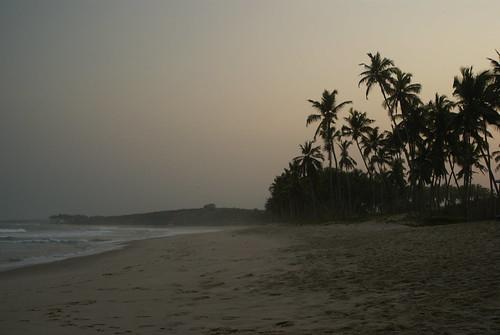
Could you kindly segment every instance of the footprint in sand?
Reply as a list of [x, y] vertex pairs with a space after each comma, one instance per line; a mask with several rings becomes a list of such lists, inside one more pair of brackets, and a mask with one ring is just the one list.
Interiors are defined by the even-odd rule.
[[149, 288], [137, 286], [132, 288], [134, 290], [141, 290], [143, 291], [150, 290]]
[[210, 296], [206, 295], [201, 295], [203, 296], [194, 297], [194, 300], [203, 300], [210, 299]]
[[249, 273], [236, 277], [236, 279], [240, 279], [253, 277], [255, 275], [252, 273]]
[[281, 327], [290, 327], [294, 325], [295, 324], [291, 321], [283, 321], [275, 323], [276, 326]]
[[222, 286], [226, 284], [223, 282], [215, 282], [211, 281], [214, 279], [212, 279], [201, 283], [201, 286], [205, 289], [209, 289]]

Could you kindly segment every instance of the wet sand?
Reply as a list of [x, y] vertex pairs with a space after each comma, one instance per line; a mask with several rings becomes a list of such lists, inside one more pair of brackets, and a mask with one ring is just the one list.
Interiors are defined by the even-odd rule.
[[415, 228], [393, 224], [369, 223], [347, 225], [279, 226], [270, 225], [242, 230], [179, 236], [135, 242], [122, 250], [0, 273], [0, 334], [322, 334], [500, 334], [500, 223], [486, 222]]

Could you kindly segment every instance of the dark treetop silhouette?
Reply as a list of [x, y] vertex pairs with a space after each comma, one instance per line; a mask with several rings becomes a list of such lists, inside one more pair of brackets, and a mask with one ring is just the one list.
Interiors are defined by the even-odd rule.
[[[491, 152], [489, 142], [500, 125], [500, 53], [496, 52], [499, 60], [491, 58], [491, 69], [475, 73], [472, 67], [462, 69], [453, 82], [453, 94], [454, 100], [438, 93], [427, 104], [420, 99], [421, 84], [413, 82], [413, 75], [397, 68], [392, 60], [383, 57], [378, 53], [368, 53], [369, 62], [360, 64], [362, 71], [358, 86], [365, 85], [367, 100], [373, 88], [378, 87], [390, 120], [391, 130], [381, 131], [367, 113], [350, 108], [342, 126], [338, 124], [340, 112], [353, 101], [337, 102], [338, 90], [324, 91], [320, 101], [308, 100], [316, 112], [307, 117], [306, 124], [319, 123], [311, 140], [300, 146], [303, 155], [295, 158], [281, 174], [275, 178], [270, 188], [271, 195], [266, 204], [266, 210], [283, 219], [312, 219], [323, 220], [352, 217], [374, 213], [380, 214], [410, 212], [422, 216], [441, 215], [450, 215], [463, 218], [483, 218], [493, 216], [500, 191], [496, 182], [494, 172], [500, 169], [500, 150]], [[489, 180], [489, 190], [473, 183], [473, 176], [478, 173], [488, 174]], [[323, 168], [321, 146], [313, 146], [319, 135], [322, 139], [329, 165]], [[363, 170], [357, 169], [359, 165], [350, 154], [350, 147], [355, 147], [361, 157]], [[492, 166], [492, 157], [497, 164], [496, 169]]]

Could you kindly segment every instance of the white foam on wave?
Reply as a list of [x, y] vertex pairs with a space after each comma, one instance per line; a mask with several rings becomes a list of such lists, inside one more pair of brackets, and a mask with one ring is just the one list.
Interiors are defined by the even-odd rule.
[[[58, 226], [51, 224], [45, 224], [42, 230], [32, 230], [26, 231], [22, 229], [3, 229], [4, 231], [8, 230], [8, 234], [0, 235], [0, 272], [14, 268], [50, 262], [69, 258], [89, 255], [120, 248], [135, 240], [164, 237], [178, 235], [219, 231], [222, 227], [176, 227], [162, 228], [137, 226], [133, 227], [103, 226], [93, 226], [89, 227], [77, 226]], [[25, 232], [24, 234], [15, 234], [20, 233]]]
[[0, 233], [24, 233], [27, 231], [24, 229], [21, 228], [17, 229], [0, 229]]
[[36, 243], [57, 243], [66, 244], [85, 243], [89, 242], [88, 240], [66, 239], [55, 239], [51, 238], [41, 239], [22, 239], [10, 236], [0, 236], [0, 242], [9, 243], [19, 243], [23, 244]]

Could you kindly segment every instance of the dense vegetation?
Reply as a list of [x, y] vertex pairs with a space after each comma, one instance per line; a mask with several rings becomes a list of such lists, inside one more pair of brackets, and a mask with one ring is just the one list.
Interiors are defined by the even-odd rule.
[[[374, 92], [379, 91], [391, 125], [390, 130], [381, 130], [367, 114], [354, 109], [351, 101], [339, 101], [337, 90], [324, 91], [319, 101], [308, 99], [314, 112], [306, 118], [306, 126], [315, 126], [313, 138], [300, 146], [300, 155], [294, 158], [269, 187], [271, 195], [266, 204], [266, 209], [274, 215], [286, 219], [318, 219], [322, 220], [353, 217], [373, 213], [377, 214], [411, 212], [417, 214], [450, 214], [470, 217], [480, 202], [488, 205], [488, 215], [493, 215], [499, 189], [494, 176], [495, 169], [493, 161], [500, 162], [500, 151], [491, 151], [489, 141], [500, 126], [500, 53], [496, 52], [499, 60], [489, 59], [493, 68], [476, 73], [472, 67], [462, 68], [459, 75], [453, 79], [453, 98], [436, 93], [433, 99], [425, 104], [420, 97], [421, 84], [413, 82], [412, 75], [397, 68], [392, 60], [383, 57], [378, 53], [368, 53], [369, 62], [360, 64], [362, 70], [358, 86], [366, 88], [366, 98], [372, 97]], [[473, 184], [473, 176], [478, 173], [488, 174], [489, 180], [489, 189]], [[361, 161], [357, 162], [351, 155], [353, 149], [360, 153]]]
[[203, 208], [191, 209], [169, 210], [163, 211], [113, 216], [96, 216], [76, 215], [60, 214], [51, 216], [50, 221], [54, 223], [67, 224], [85, 224], [108, 225], [152, 225], [156, 226], [175, 225], [181, 226], [200, 225], [212, 226], [229, 225], [239, 225], [258, 224], [266, 222], [266, 217], [265, 212], [255, 209], [223, 208], [218, 208], [213, 204], [207, 204]]

